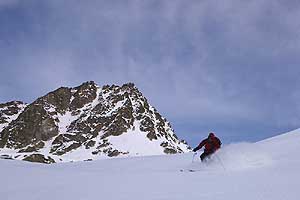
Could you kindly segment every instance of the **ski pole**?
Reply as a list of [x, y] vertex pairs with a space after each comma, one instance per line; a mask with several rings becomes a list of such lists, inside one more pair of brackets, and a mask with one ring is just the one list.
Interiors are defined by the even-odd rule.
[[223, 167], [224, 171], [226, 171], [226, 169], [222, 161], [218, 155], [216, 153], [215, 155], [217, 158], [222, 167]]
[[194, 163], [194, 159], [197, 154], [197, 152], [196, 152], [193, 154], [192, 163]]

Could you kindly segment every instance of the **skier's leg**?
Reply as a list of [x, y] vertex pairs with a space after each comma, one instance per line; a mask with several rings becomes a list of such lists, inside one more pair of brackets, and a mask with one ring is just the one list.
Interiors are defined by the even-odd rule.
[[209, 154], [207, 152], [203, 152], [200, 156], [201, 161], [203, 162], [205, 159]]
[[205, 160], [210, 158], [213, 153], [214, 152], [203, 152], [200, 157], [202, 162], [205, 161]]

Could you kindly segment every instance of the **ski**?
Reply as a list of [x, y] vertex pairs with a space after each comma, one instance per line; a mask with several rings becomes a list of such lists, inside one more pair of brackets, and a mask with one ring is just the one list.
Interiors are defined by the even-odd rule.
[[180, 172], [195, 172], [200, 171], [202, 170], [198, 170], [188, 169], [181, 169]]

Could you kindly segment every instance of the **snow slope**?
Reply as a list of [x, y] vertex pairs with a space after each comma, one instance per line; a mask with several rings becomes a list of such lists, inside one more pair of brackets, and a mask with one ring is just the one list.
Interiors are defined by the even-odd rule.
[[[173, 155], [110, 159], [87, 162], [63, 163], [47, 165], [8, 160], [0, 160], [0, 196], [2, 200], [12, 200], [29, 199], [33, 200], [68, 199], [78, 199], [87, 200], [102, 199], [131, 200], [139, 199], [164, 200], [198, 199], [219, 200], [229, 199], [257, 200], [298, 200], [300, 195], [300, 175], [299, 171], [300, 167], [300, 129], [295, 131], [256, 143], [244, 143], [228, 145], [218, 152], [208, 164], [202, 165], [197, 158], [192, 164], [193, 153]], [[180, 172], [180, 169], [191, 169], [200, 170], [196, 172]]]

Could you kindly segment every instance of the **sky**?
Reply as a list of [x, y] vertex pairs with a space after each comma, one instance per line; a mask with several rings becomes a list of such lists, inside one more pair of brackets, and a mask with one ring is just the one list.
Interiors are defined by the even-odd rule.
[[133, 82], [156, 109], [170, 121], [177, 135], [194, 146], [212, 130], [225, 143], [240, 141], [256, 141], [300, 127], [300, 15], [300, 2], [296, 0], [229, 0], [225, 1], [219, 0], [149, 0], [145, 1], [135, 0], [112, 0], [108, 1], [94, 0], [85, 1], [57, 0], [46, 1], [34, 0], [0, 0], [0, 103], [18, 99], [29, 103], [51, 91], [61, 86], [75, 87], [86, 81], [93, 80], [100, 85]]

